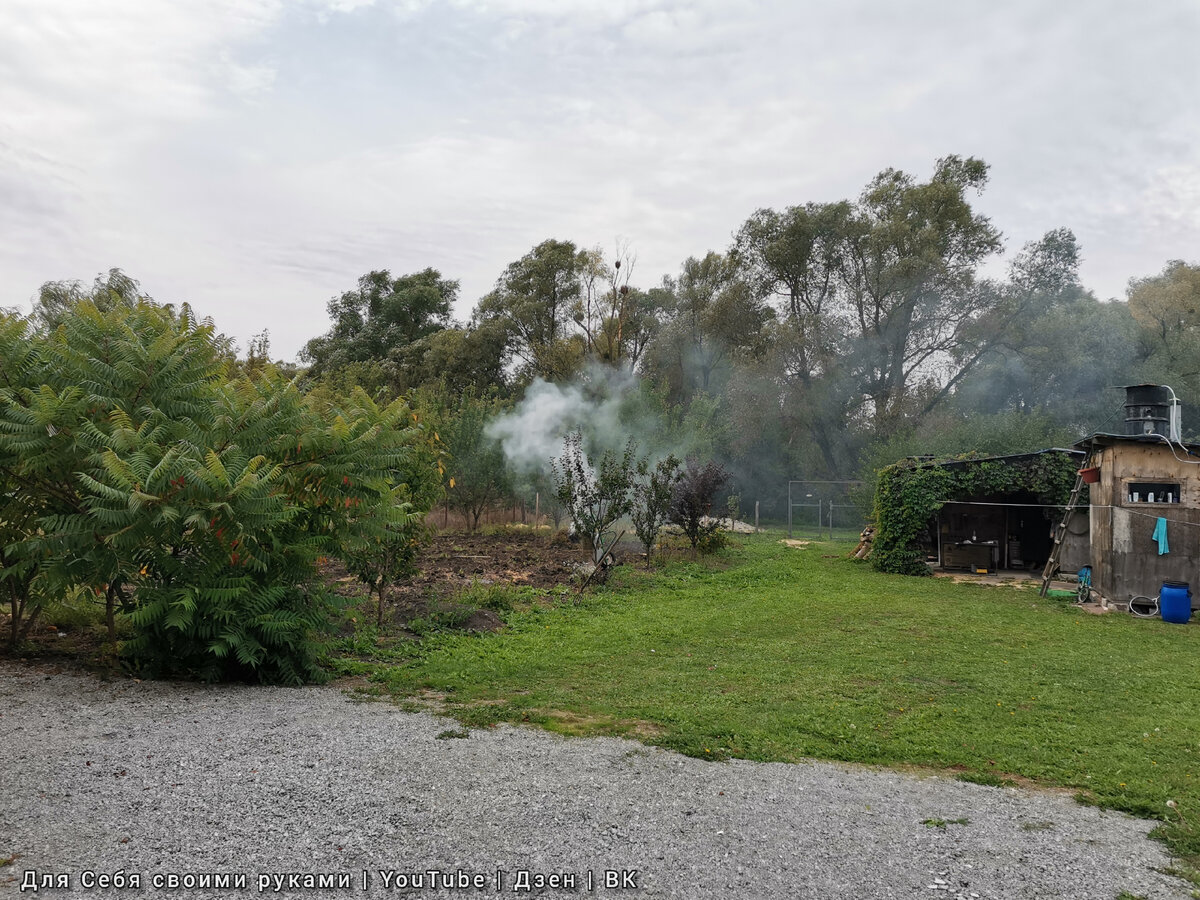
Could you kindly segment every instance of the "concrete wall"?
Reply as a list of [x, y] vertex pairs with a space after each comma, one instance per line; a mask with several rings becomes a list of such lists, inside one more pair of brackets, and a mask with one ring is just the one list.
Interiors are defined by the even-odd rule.
[[[1191, 584], [1195, 605], [1200, 602], [1200, 465], [1183, 461], [1184, 451], [1164, 444], [1127, 443], [1119, 442], [1099, 450], [1092, 462], [1101, 468], [1101, 482], [1090, 486], [1091, 504], [1090, 513], [1093, 583], [1106, 598], [1123, 603], [1136, 595], [1156, 596], [1165, 580], [1185, 582]], [[1180, 503], [1132, 503], [1127, 499], [1129, 482], [1167, 482], [1181, 484]], [[1159, 516], [1166, 518], [1170, 553], [1159, 557], [1157, 543], [1150, 538]]]

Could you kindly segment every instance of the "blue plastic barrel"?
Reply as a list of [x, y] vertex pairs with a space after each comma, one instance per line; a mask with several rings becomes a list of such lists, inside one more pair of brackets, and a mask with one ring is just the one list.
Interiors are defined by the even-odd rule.
[[1188, 583], [1165, 581], [1160, 592], [1160, 607], [1161, 617], [1164, 622], [1179, 624], [1187, 624], [1191, 615], [1191, 593]]

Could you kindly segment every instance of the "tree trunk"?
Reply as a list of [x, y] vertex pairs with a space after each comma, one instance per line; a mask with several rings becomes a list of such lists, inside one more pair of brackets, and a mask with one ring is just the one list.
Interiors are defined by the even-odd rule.
[[15, 652], [18, 642], [18, 630], [20, 618], [20, 608], [17, 594], [15, 586], [10, 585], [10, 605], [11, 609], [10, 626], [10, 635], [8, 643], [10, 652]]
[[386, 584], [381, 578], [376, 587], [378, 597], [377, 612], [377, 628], [382, 629], [383, 623], [383, 616], [384, 594]]
[[28, 608], [28, 588], [22, 593], [15, 584], [10, 584], [10, 600], [11, 616], [9, 646], [10, 652], [15, 652], [18, 646], [24, 641], [41, 612], [41, 605], [35, 606], [27, 612]]
[[106, 586], [106, 624], [108, 635], [108, 639], [110, 643], [116, 643], [115, 619], [115, 612], [117, 592], [117, 587], [114, 583]]

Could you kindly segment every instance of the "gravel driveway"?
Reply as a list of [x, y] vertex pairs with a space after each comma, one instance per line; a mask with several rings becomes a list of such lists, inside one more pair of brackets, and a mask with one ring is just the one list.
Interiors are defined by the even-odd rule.
[[[128, 896], [137, 891], [91, 888], [93, 874], [140, 873], [145, 896], [216, 897], [495, 896], [498, 870], [502, 895], [523, 896], [521, 877], [574, 875], [576, 889], [547, 888], [541, 896], [728, 898], [1117, 898], [1121, 891], [1150, 898], [1188, 898], [1187, 885], [1158, 871], [1170, 863], [1161, 845], [1145, 837], [1152, 823], [1077, 805], [1067, 796], [824, 764], [712, 763], [616, 739], [565, 739], [535, 730], [501, 727], [449, 738], [456, 724], [429, 715], [405, 713], [386, 703], [357, 703], [333, 688], [293, 689], [97, 680], [4, 663], [0, 671], [0, 857], [20, 856], [0, 873], [0, 895], [16, 896], [25, 870], [70, 876], [69, 890], [38, 890], [36, 897]], [[412, 888], [432, 868], [460, 883], [479, 875], [484, 888]], [[231, 888], [200, 887], [202, 874], [228, 876]], [[604, 887], [605, 871], [624, 883], [625, 890]]]

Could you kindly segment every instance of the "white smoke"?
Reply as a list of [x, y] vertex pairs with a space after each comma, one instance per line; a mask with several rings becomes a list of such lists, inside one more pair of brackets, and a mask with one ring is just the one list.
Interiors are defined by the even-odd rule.
[[551, 459], [563, 452], [563, 437], [577, 429], [583, 433], [585, 446], [595, 449], [622, 448], [634, 429], [622, 421], [622, 408], [630, 391], [636, 390], [636, 381], [632, 376], [596, 366], [588, 370], [583, 381], [560, 385], [537, 379], [529, 386], [522, 401], [509, 413], [492, 422], [487, 429], [487, 435], [499, 442], [513, 471], [522, 475], [548, 471]]

